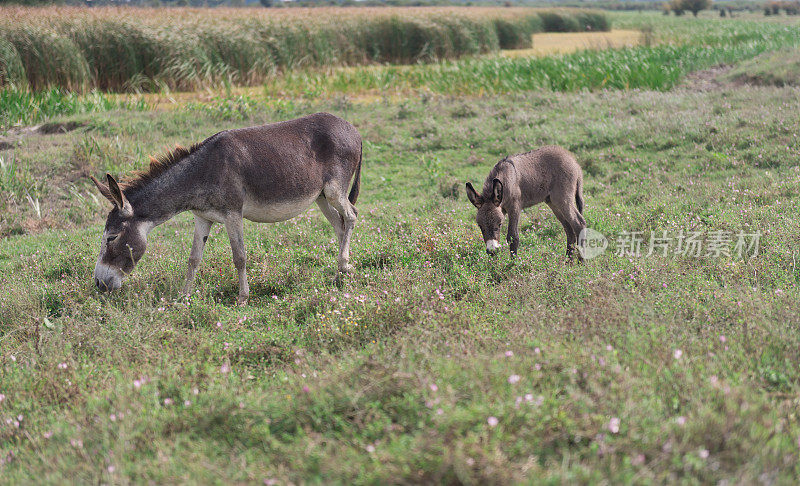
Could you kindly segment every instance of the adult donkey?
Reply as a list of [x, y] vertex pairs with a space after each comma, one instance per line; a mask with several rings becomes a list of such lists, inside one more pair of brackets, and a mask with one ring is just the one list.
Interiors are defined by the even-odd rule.
[[[338, 267], [343, 273], [352, 270], [349, 260], [350, 237], [358, 214], [355, 205], [359, 193], [362, 144], [360, 134], [349, 122], [330, 114], [318, 113], [293, 120], [254, 127], [223, 131], [188, 149], [178, 147], [171, 153], [158, 159], [151, 159], [149, 170], [136, 174], [132, 180], [121, 185], [108, 173], [106, 185], [91, 177], [99, 190], [114, 206], [108, 216], [94, 273], [95, 283], [101, 291], [118, 289], [145, 252], [147, 237], [151, 230], [181, 212], [192, 211], [195, 217], [194, 236], [183, 293], [189, 295], [212, 224], [216, 222], [224, 224], [229, 237], [239, 283], [238, 303], [245, 304], [249, 296], [242, 219], [258, 222], [275, 222], [287, 220], [303, 212], [315, 201], [334, 228], [339, 244]], [[353, 183], [348, 195], [351, 178]]]

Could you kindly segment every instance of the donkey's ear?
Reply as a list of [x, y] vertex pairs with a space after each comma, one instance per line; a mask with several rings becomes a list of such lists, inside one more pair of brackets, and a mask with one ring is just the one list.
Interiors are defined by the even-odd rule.
[[495, 206], [500, 206], [503, 196], [503, 184], [499, 179], [495, 178], [493, 181], [492, 200]]
[[476, 208], [480, 208], [484, 202], [483, 197], [477, 193], [470, 182], [466, 182], [466, 190], [467, 196], [470, 201]]
[[132, 216], [133, 212], [132, 208], [115, 179], [108, 172], [106, 176], [108, 184], [108, 188], [111, 195], [111, 200], [118, 208], [122, 216]]
[[100, 182], [93, 176], [89, 175], [90, 178], [96, 186], [100, 193], [113, 204], [116, 204], [108, 187]]

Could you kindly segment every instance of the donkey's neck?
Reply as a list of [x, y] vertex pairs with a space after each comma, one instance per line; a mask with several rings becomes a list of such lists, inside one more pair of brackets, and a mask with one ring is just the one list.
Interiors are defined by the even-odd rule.
[[197, 180], [193, 175], [194, 171], [192, 169], [193, 157], [187, 157], [167, 170], [126, 194], [137, 215], [152, 223], [152, 227], [160, 225], [180, 213], [189, 210], [196, 209], [197, 196], [201, 189]]
[[504, 159], [494, 167], [484, 182], [483, 193], [483, 197], [491, 197], [493, 189], [493, 179], [498, 178], [505, 188], [508, 188], [512, 185], [519, 185], [519, 175], [516, 168], [510, 160]]

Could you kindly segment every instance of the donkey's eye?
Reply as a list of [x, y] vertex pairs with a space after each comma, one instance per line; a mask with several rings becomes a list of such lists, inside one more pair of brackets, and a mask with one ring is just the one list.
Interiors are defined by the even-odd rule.
[[109, 242], [109, 243], [115, 240], [118, 236], [119, 235], [112, 235], [114, 236], [110, 236], [107, 238], [107, 242]]

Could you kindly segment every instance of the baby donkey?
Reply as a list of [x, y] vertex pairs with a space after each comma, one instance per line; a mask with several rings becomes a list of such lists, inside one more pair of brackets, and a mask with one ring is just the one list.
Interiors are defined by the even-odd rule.
[[582, 215], [584, 206], [582, 192], [583, 177], [581, 169], [573, 155], [565, 149], [557, 146], [546, 146], [537, 150], [504, 158], [495, 165], [484, 182], [482, 193], [478, 193], [468, 181], [466, 185], [468, 199], [477, 209], [476, 221], [481, 231], [489, 254], [494, 255], [499, 247], [500, 230], [506, 213], [509, 218], [507, 238], [512, 256], [516, 254], [519, 243], [518, 227], [521, 211], [525, 208], [544, 202], [549, 206], [563, 226], [567, 240], [566, 257], [573, 258], [580, 233], [587, 225]]

